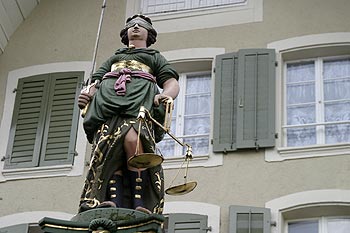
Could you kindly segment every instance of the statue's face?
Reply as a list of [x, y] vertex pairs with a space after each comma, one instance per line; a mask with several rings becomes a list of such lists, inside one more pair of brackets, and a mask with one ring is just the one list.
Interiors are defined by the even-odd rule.
[[147, 41], [148, 35], [148, 30], [145, 28], [136, 23], [132, 26], [128, 28], [128, 32], [127, 30], [129, 40], [142, 40]]

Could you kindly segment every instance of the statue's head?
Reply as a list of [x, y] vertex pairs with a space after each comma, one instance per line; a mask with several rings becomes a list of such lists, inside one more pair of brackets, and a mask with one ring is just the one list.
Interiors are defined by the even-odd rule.
[[122, 29], [120, 33], [121, 41], [124, 44], [128, 46], [129, 45], [128, 30], [131, 26], [132, 27], [137, 24], [141, 27], [145, 28], [148, 31], [147, 46], [148, 47], [156, 42], [157, 33], [154, 28], [153, 28], [151, 19], [146, 16], [139, 14], [130, 17], [126, 20], [126, 24], [124, 28], [125, 29]]

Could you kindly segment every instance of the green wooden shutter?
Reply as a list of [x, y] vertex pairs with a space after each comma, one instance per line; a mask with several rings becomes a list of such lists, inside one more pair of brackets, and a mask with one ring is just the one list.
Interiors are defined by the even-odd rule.
[[9, 141], [6, 155], [5, 168], [30, 167], [38, 166], [39, 160], [41, 137], [44, 130], [43, 124], [46, 110], [45, 97], [47, 95], [48, 85], [48, 75], [39, 75], [41, 76], [36, 76], [19, 79], [17, 89], [14, 109], [12, 121], [10, 130]]
[[275, 140], [275, 56], [275, 51], [271, 49], [245, 49], [238, 52], [238, 101], [239, 103], [237, 111], [237, 148], [250, 148], [269, 147], [274, 146]]
[[5, 168], [11, 168], [32, 167], [62, 164], [71, 164], [74, 158], [77, 129], [77, 123], [79, 116], [79, 111], [75, 103], [79, 93], [79, 84], [83, 79], [83, 73], [59, 73], [35, 76], [24, 78], [19, 80], [16, 96], [15, 105], [11, 127], [5, 165]]
[[42, 156], [40, 162], [41, 165], [72, 164], [75, 153], [76, 137], [78, 124], [79, 112], [76, 102], [79, 94], [79, 83], [83, 82], [83, 77], [82, 73], [57, 73], [51, 75], [50, 80], [51, 80], [50, 91], [48, 102], [48, 108], [45, 125], [45, 131], [43, 135], [43, 140], [41, 152]]
[[207, 222], [209, 218], [205, 215], [192, 214], [184, 213], [177, 213], [175, 214], [170, 214], [168, 220], [168, 233], [206, 233], [208, 230]]
[[213, 151], [216, 152], [236, 151], [236, 133], [237, 101], [236, 94], [237, 90], [238, 58], [238, 53], [231, 53], [220, 55], [216, 57], [215, 78], [214, 107]]
[[214, 119], [213, 142], [213, 152], [223, 152], [234, 151], [238, 149], [251, 148], [270, 147], [274, 146], [275, 139], [275, 54], [274, 50], [268, 49], [246, 49], [240, 50], [236, 53], [223, 54], [216, 57], [215, 91], [214, 96]]
[[232, 233], [271, 233], [271, 216], [270, 209], [257, 207], [241, 206], [229, 206], [229, 221], [230, 219], [229, 232]]

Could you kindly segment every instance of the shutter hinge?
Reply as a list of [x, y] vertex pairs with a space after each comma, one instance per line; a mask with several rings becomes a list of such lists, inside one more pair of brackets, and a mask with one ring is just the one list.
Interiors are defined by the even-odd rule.
[[214, 74], [216, 72], [216, 68], [214, 66], [213, 71]]
[[213, 139], [212, 140], [211, 138], [210, 143], [213, 144]]
[[278, 65], [278, 61], [275, 61], [275, 67], [279, 66]]
[[17, 88], [14, 88], [12, 92], [15, 93], [17, 92]]
[[208, 227], [203, 229], [203, 230], [208, 231], [212, 231], [212, 227], [210, 226]]
[[9, 160], [10, 159], [10, 155], [6, 155], [8, 156], [3, 156], [0, 161], [2, 161], [2, 162], [6, 160]]
[[258, 151], [259, 149], [259, 143], [258, 145], [257, 140], [255, 140], [255, 150]]
[[275, 139], [278, 139], [278, 133], [275, 133]]

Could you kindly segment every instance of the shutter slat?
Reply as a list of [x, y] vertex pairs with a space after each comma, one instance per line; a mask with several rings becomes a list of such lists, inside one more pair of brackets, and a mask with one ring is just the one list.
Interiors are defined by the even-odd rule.
[[179, 233], [191, 233], [206, 232], [208, 228], [207, 223], [208, 225], [208, 216], [204, 215], [192, 214], [181, 213], [177, 213], [175, 214], [171, 214], [169, 215], [168, 228], [168, 232]]

